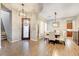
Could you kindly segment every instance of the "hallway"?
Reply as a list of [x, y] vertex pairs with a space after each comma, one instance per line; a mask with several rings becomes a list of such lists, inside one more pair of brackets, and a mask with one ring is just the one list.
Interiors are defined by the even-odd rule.
[[68, 39], [66, 42], [66, 43], [65, 47], [63, 44], [58, 44], [52, 45], [54, 44], [48, 44], [47, 41], [41, 40], [37, 42], [38, 41], [34, 42], [36, 41], [33, 41], [29, 40], [31, 41], [25, 40], [13, 43], [9, 43], [9, 45], [5, 40], [4, 42], [6, 46], [2, 45], [5, 46], [1, 48], [3, 49], [0, 49], [0, 55], [4, 56], [2, 55], [9, 56], [79, 56], [79, 50], [78, 52], [79, 47], [79, 46], [78, 46], [72, 41]]
[[[52, 3], [51, 4], [49, 3], [28, 3], [30, 4], [26, 3], [10, 3], [12, 4], [6, 3], [2, 3], [0, 4], [1, 6], [1, 16], [0, 20], [1, 18], [0, 25], [0, 47], [1, 47], [0, 51], [0, 55], [3, 56], [79, 56], [79, 25], [79, 4], [69, 3], [66, 4], [58, 3], [59, 4], [55, 3], [56, 4]], [[50, 42], [59, 43], [61, 44], [55, 44], [55, 45], [50, 43]], [[26, 40], [29, 39], [31, 40]], [[47, 39], [48, 41], [46, 41]], [[49, 43], [47, 42], [49, 41]], [[46, 40], [43, 40], [44, 39]], [[62, 44], [63, 43], [65, 44]]]

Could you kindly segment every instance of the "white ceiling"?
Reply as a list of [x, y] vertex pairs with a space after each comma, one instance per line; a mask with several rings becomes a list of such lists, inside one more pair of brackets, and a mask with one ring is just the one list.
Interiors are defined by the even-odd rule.
[[54, 19], [55, 18], [54, 13], [55, 12], [57, 12], [57, 18], [69, 17], [72, 16], [79, 15], [79, 4], [75, 3], [76, 4], [72, 3], [73, 4], [69, 3], [71, 4], [65, 3], [47, 3], [43, 4], [43, 9], [39, 15], [47, 19], [47, 20], [52, 19]]
[[41, 10], [41, 6], [43, 5], [36, 3], [24, 3], [24, 7], [23, 8], [21, 4], [23, 3], [5, 3], [4, 5], [10, 8], [20, 11], [22, 11], [22, 7], [25, 11], [26, 12], [39, 12]]
[[[41, 13], [39, 15], [47, 19], [47, 20], [56, 18], [54, 16], [54, 12], [57, 12], [57, 18], [61, 18], [66, 17], [74, 16], [79, 14], [79, 4], [77, 3], [42, 3], [44, 4], [40, 3], [25, 3], [24, 6], [25, 11], [28, 12], [39, 12]], [[6, 3], [8, 4], [3, 4], [6, 6], [12, 8], [16, 10], [21, 11], [22, 9], [21, 3]], [[41, 11], [42, 12], [40, 12], [40, 11]]]

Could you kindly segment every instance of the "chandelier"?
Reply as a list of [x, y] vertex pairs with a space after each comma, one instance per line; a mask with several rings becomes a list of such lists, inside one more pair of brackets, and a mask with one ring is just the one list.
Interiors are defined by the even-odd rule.
[[57, 13], [55, 12], [54, 11], [55, 19], [53, 23], [53, 24], [54, 27], [58, 27], [59, 25], [60, 24], [56, 21], [56, 17]]
[[24, 4], [23, 3], [21, 4], [22, 8], [19, 14], [21, 15], [19, 16], [25, 16]]

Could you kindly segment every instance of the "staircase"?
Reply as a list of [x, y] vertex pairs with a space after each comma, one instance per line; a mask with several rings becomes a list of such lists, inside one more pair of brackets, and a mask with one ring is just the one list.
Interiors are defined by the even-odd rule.
[[7, 37], [5, 32], [2, 32], [1, 35], [1, 40], [7, 40]]
[[5, 30], [2, 20], [1, 21], [1, 40], [7, 40], [7, 36]]

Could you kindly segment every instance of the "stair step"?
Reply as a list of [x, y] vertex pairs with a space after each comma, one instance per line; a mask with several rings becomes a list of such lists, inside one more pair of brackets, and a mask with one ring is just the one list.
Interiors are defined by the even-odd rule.
[[4, 39], [8, 39], [6, 38], [0, 38], [3, 40]]
[[3, 38], [1, 39], [7, 39], [5, 38], [7, 37]]
[[7, 39], [6, 32], [1, 32], [1, 40]]
[[6, 34], [1, 34], [1, 36], [6, 36]]
[[7, 36], [5, 35], [0, 35], [3, 36]]
[[5, 35], [0, 35], [3, 36], [7, 36]]
[[[1, 37], [1, 38], [4, 38], [4, 37]], [[6, 36], [5, 36], [6, 37]]]
[[3, 35], [7, 35], [5, 34], [0, 34]]
[[8, 38], [6, 37], [0, 37], [3, 38]]
[[1, 35], [6, 35], [6, 33], [5, 32], [1, 32]]
[[3, 37], [1, 34], [1, 38], [6, 38], [8, 37], [4, 35]]

